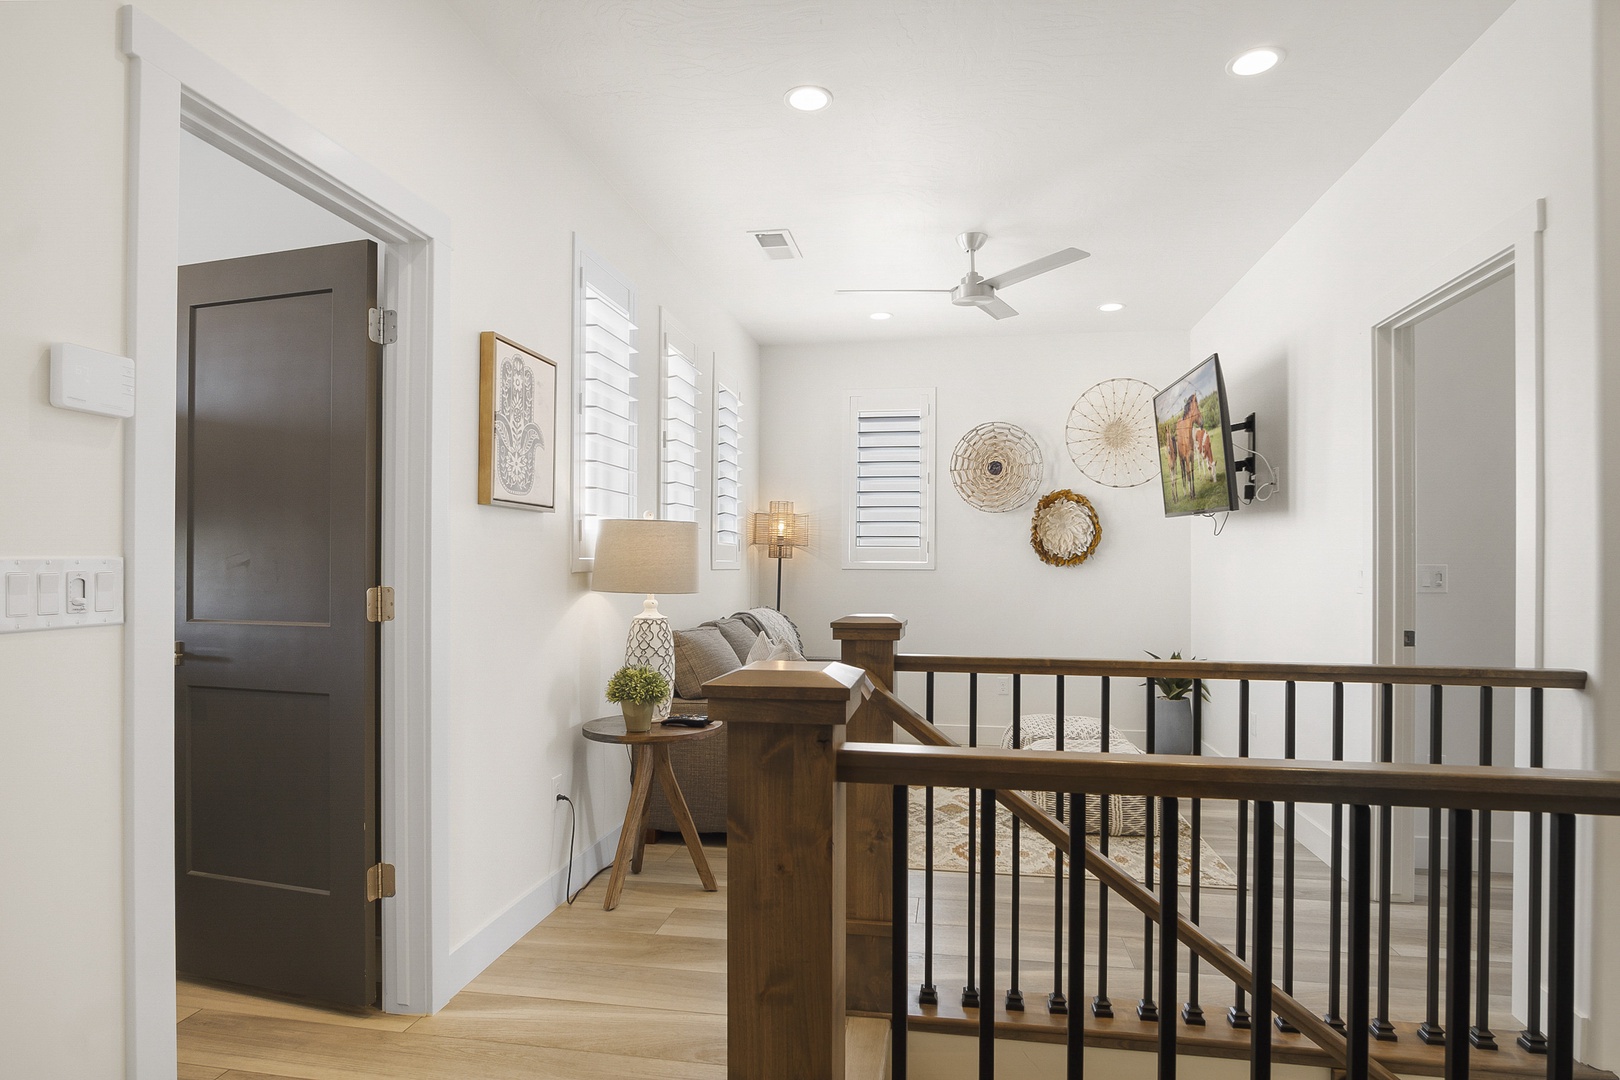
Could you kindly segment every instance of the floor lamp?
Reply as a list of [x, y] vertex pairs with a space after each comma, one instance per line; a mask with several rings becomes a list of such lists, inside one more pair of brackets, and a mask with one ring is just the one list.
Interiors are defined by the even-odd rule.
[[794, 513], [792, 501], [771, 501], [769, 513], [756, 513], [752, 515], [750, 542], [752, 546], [767, 545], [769, 557], [778, 560], [776, 610], [781, 611], [782, 573], [782, 560], [791, 558], [794, 548], [808, 547], [809, 538], [809, 515]]
[[[646, 594], [642, 612], [632, 618], [626, 645], [625, 665], [650, 667], [664, 675], [673, 689], [675, 679], [673, 635], [668, 619], [659, 611], [655, 594], [687, 594], [699, 591], [698, 532], [697, 523], [643, 519], [611, 519], [601, 521], [595, 548], [591, 586], [593, 591]], [[655, 709], [655, 720], [668, 716], [671, 702], [667, 698]]]

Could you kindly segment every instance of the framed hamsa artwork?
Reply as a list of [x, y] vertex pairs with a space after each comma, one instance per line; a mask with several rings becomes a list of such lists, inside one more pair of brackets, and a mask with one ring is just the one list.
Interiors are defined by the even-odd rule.
[[555, 469], [557, 431], [557, 370], [554, 362], [494, 332], [481, 333], [479, 474], [478, 503], [537, 511], [554, 511], [556, 498]]

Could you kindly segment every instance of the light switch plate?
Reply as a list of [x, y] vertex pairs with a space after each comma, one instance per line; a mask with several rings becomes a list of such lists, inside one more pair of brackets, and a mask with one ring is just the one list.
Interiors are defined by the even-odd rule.
[[1418, 564], [1417, 569], [1417, 592], [1421, 594], [1443, 594], [1449, 592], [1449, 566], [1445, 564]]
[[4, 581], [4, 606], [0, 610], [0, 633], [8, 633], [116, 624], [124, 622], [124, 559], [115, 557], [0, 558], [0, 574]]

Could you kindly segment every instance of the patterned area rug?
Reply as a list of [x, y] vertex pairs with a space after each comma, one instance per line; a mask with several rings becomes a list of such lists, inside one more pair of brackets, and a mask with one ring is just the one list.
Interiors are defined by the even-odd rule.
[[[934, 793], [934, 869], [966, 873], [968, 865], [968, 812], [966, 788], [935, 788]], [[1024, 826], [1020, 831], [1020, 867], [1025, 876], [1053, 876], [1055, 848], [1032, 830]], [[912, 869], [925, 869], [925, 789], [913, 788], [910, 792], [910, 807], [908, 831], [909, 864]], [[1141, 836], [1110, 836], [1108, 856], [1139, 882], [1143, 878], [1145, 838]], [[1236, 888], [1236, 875], [1207, 842], [1201, 841], [1200, 887]], [[997, 821], [996, 865], [999, 874], [1011, 874], [1011, 813], [998, 806]], [[1192, 880], [1191, 825], [1184, 817], [1179, 820], [1179, 882], [1189, 886]], [[1099, 847], [1099, 837], [1089, 835], [1088, 842]], [[1153, 865], [1159, 866], [1156, 842]]]

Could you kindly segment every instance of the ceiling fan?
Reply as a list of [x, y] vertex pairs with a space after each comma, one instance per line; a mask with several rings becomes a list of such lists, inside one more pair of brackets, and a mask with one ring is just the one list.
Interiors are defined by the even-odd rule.
[[1077, 248], [1067, 248], [986, 279], [976, 272], [975, 254], [989, 238], [984, 232], [965, 232], [957, 236], [957, 242], [969, 256], [970, 268], [959, 284], [953, 289], [875, 289], [837, 290], [841, 294], [868, 293], [949, 293], [953, 304], [980, 308], [998, 320], [1017, 315], [1017, 311], [997, 295], [997, 290], [1088, 257], [1089, 253]]

